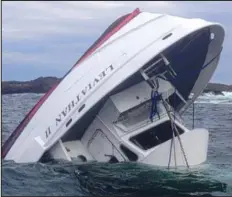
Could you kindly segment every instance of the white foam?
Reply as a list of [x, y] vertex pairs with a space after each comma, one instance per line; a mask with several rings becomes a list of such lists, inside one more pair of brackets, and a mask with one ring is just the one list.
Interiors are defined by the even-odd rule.
[[232, 92], [223, 92], [222, 91], [223, 95], [215, 95], [212, 93], [204, 93], [203, 95], [199, 96], [197, 100], [196, 99], [196, 103], [206, 103], [223, 104], [232, 104]]

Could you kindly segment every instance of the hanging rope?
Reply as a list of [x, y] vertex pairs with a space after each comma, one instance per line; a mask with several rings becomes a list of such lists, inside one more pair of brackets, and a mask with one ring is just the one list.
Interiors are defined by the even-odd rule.
[[169, 170], [171, 161], [172, 152], [173, 138], [172, 138], [171, 142], [169, 155], [168, 168]]
[[172, 146], [174, 150], [174, 156], [175, 170], [177, 168], [176, 157], [175, 141], [175, 136], [173, 131], [173, 136], [171, 141], [170, 150], [169, 156], [168, 169], [170, 169], [170, 166], [172, 154]]
[[[184, 156], [185, 162], [187, 167], [189, 168], [189, 166], [185, 152], [182, 144], [181, 139], [179, 135], [178, 129], [176, 128], [175, 121], [175, 109], [173, 110], [174, 112], [174, 122], [173, 120], [170, 113], [171, 113], [171, 108], [169, 104], [163, 99], [162, 94], [159, 94], [158, 91], [159, 85], [157, 77], [154, 81], [147, 80], [148, 84], [152, 87], [151, 95], [152, 107], [151, 105], [150, 119], [152, 123], [153, 121], [153, 117], [157, 114], [160, 120], [159, 110], [158, 112], [157, 105], [158, 101], [162, 101], [168, 116], [170, 120], [173, 133], [173, 138], [171, 143], [169, 159], [168, 167], [169, 169], [171, 159], [172, 147], [173, 141], [175, 137], [175, 135], [176, 134], [178, 138], [180, 144], [181, 150]], [[175, 157], [175, 168], [176, 166], [176, 155], [174, 155]], [[175, 132], [175, 134], [174, 135], [174, 130]], [[176, 93], [176, 88], [175, 91]], [[173, 148], [175, 149], [175, 147]], [[175, 152], [175, 150], [173, 151]]]
[[166, 110], [167, 114], [168, 115], [171, 122], [172, 127], [174, 127], [174, 130], [178, 138], [182, 152], [184, 156], [185, 162], [188, 169], [189, 167], [189, 166], [185, 152], [183, 147], [179, 133], [177, 128], [176, 127], [175, 123], [174, 123], [169, 110], [168, 109], [168, 105], [165, 100], [161, 97], [163, 104]]
[[178, 138], [182, 152], [183, 153], [186, 164], [186, 165], [189, 169], [189, 163], [188, 165], [187, 157], [184, 150], [180, 136], [177, 128], [176, 129], [176, 125], [174, 125], [175, 130], [178, 137]]
[[[174, 129], [172, 121], [171, 122], [172, 133], [173, 135], [172, 136], [170, 148], [169, 158], [168, 167], [169, 170], [170, 166], [172, 154], [172, 150], [173, 144], [175, 147], [175, 143], [174, 139], [175, 137], [174, 133]], [[167, 91], [167, 96], [166, 97], [169, 103], [169, 99], [168, 99], [170, 95], [169, 95]], [[176, 167], [176, 157], [174, 158], [175, 160], [175, 169]], [[169, 109], [168, 109], [170, 112], [170, 105], [168, 105]], [[175, 155], [175, 151], [174, 149], [174, 153]]]
[[[170, 149], [169, 161], [168, 166], [168, 170], [170, 167], [171, 157], [172, 149], [172, 145], [174, 149], [174, 155], [175, 169], [177, 168], [176, 160], [176, 156], [175, 143], [175, 139], [174, 128], [174, 124], [173, 126], [174, 122], [172, 121], [169, 122], [171, 122], [172, 134], [173, 134], [172, 137]], [[168, 105], [168, 109], [169, 107], [168, 111], [171, 112], [171, 107], [172, 106]], [[167, 91], [167, 99], [169, 103], [169, 95]], [[174, 120], [175, 122], [175, 109], [174, 111]], [[174, 98], [174, 105], [175, 103], [175, 96]], [[176, 90], [176, 88], [174, 92], [175, 94]]]
[[[174, 132], [173, 132], [173, 136], [174, 150], [174, 156], [175, 166], [175, 170], [177, 167], [176, 160], [176, 156], [175, 141], [175, 136]], [[176, 116], [175, 113], [175, 109], [173, 110], [174, 114], [174, 121], [171, 121], [172, 125], [172, 131], [173, 131], [174, 125], [175, 120]], [[176, 102], [176, 97], [174, 96], [174, 107]], [[174, 95], [176, 94], [176, 87], [174, 90]]]
[[148, 84], [150, 85], [152, 89], [151, 94], [151, 102], [152, 106], [151, 104], [150, 119], [152, 123], [153, 121], [153, 117], [157, 114], [160, 120], [160, 116], [159, 111], [157, 107], [158, 103], [158, 101], [162, 101], [161, 100], [162, 95], [158, 93], [159, 85], [158, 79], [157, 77], [153, 80], [147, 80]]
[[173, 131], [173, 140], [174, 154], [174, 158], [175, 166], [175, 170], [177, 167], [176, 159], [176, 155], [175, 142], [175, 136]]
[[195, 117], [195, 105], [193, 101], [193, 118], [192, 122], [193, 120], [192, 125], [192, 129], [194, 129], [194, 125]]
[[160, 95], [156, 89], [156, 91], [152, 90], [151, 93], [151, 100], [152, 104], [151, 108], [150, 117], [151, 122], [153, 122], [153, 117], [157, 114], [160, 120], [160, 116], [159, 111], [157, 107], [158, 101], [162, 100], [161, 99], [161, 93]]

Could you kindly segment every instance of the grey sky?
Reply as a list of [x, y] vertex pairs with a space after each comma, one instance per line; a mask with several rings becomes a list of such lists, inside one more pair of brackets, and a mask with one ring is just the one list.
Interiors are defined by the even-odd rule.
[[5, 2], [2, 3], [2, 9], [3, 23], [2, 27], [3, 33], [3, 80], [28, 80], [43, 76], [56, 76], [61, 77], [67, 72], [80, 56], [98, 37], [112, 22], [122, 15], [131, 12], [137, 7], [144, 11], [148, 11], [156, 13], [166, 13], [190, 18], [194, 17], [201, 18], [212, 21], [219, 22], [225, 27], [226, 35], [223, 52], [219, 66], [211, 81], [223, 83], [232, 84], [232, 25], [232, 2], [225, 2], [221, 1], [215, 2], [150, 2], [125, 2], [121, 1], [117, 2], [106, 2], [102, 1], [96, 2], [75, 2], [71, 1], [51, 2], [42, 1], [22, 2]]

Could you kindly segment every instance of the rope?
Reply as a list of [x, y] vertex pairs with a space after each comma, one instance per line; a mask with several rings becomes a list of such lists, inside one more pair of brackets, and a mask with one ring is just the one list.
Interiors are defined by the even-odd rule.
[[[175, 168], [177, 168], [176, 160], [176, 156], [175, 143], [175, 135], [173, 131], [173, 136], [174, 146], [174, 156], [175, 164]], [[175, 121], [176, 116], [175, 113], [175, 109], [173, 110], [174, 114], [174, 123], [173, 121], [171, 121], [172, 123], [172, 128], [173, 126], [174, 125], [176, 124], [174, 124]], [[176, 99], [175, 98], [177, 97], [174, 96], [174, 106], [175, 104]], [[176, 94], [176, 87], [174, 90], [174, 94]], [[171, 129], [173, 130], [173, 128]]]
[[177, 167], [176, 159], [176, 155], [175, 142], [175, 136], [173, 131], [173, 141], [174, 145], [173, 143], [174, 151], [174, 156], [175, 166], [175, 170]]
[[195, 106], [193, 101], [193, 120], [191, 121], [193, 121], [192, 125], [192, 129], [194, 129], [194, 125], [195, 115]]
[[175, 136], [173, 131], [173, 136], [171, 141], [170, 152], [169, 156], [168, 169], [170, 168], [171, 157], [172, 149], [172, 145], [174, 149], [174, 155], [175, 169], [177, 168], [176, 157], [175, 142]]
[[160, 99], [161, 101], [161, 93], [160, 95], [156, 89], [156, 91], [152, 90], [151, 95], [152, 106], [151, 107], [150, 118], [151, 122], [153, 122], [153, 118], [156, 114], [156, 112], [160, 120], [160, 115], [158, 110], [157, 109], [157, 104]]
[[186, 155], [182, 144], [181, 138], [180, 138], [178, 130], [174, 124], [174, 126], [175, 130], [177, 134], [181, 149], [184, 156], [187, 167], [190, 168], [188, 163]]
[[168, 164], [168, 168], [169, 170], [170, 166], [172, 151], [173, 139], [173, 138], [172, 138], [170, 147], [169, 160]]
[[[169, 157], [168, 170], [170, 167], [171, 156], [172, 150], [172, 145], [174, 148], [174, 155], [175, 169], [177, 168], [176, 160], [176, 156], [175, 143], [174, 127], [173, 124], [174, 124], [172, 120], [171, 122], [171, 127], [173, 132], [171, 133], [173, 134], [171, 142], [170, 151]], [[168, 93], [167, 91], [167, 99], [169, 103], [169, 99], [168, 99], [170, 95]], [[170, 105], [168, 105], [169, 109], [170, 112], [171, 110], [171, 109]], [[175, 119], [175, 109], [174, 111], [174, 121]], [[175, 102], [175, 96], [174, 98], [174, 104]], [[174, 92], [174, 93], [176, 92], [176, 88]]]
[[[155, 82], [153, 81], [148, 81], [152, 88], [151, 97], [152, 104], [151, 108], [150, 119], [153, 123], [153, 118], [157, 112], [158, 115], [160, 120], [160, 116], [159, 113], [157, 109], [157, 101], [160, 100], [162, 101], [166, 111], [168, 115], [171, 122], [172, 131], [175, 131], [176, 134], [178, 138], [180, 144], [181, 150], [184, 156], [185, 161], [188, 168], [189, 170], [189, 166], [185, 152], [182, 144], [181, 139], [179, 135], [178, 129], [176, 128], [175, 121], [175, 110], [173, 110], [174, 112], [174, 122], [170, 114], [171, 110], [171, 106], [167, 104], [167, 102], [163, 99], [162, 94], [159, 94], [157, 90], [158, 90], [159, 86], [158, 80], [156, 77]], [[171, 144], [170, 151], [169, 159], [168, 168], [170, 167], [171, 156], [173, 139], [175, 138], [174, 132], [173, 132], [173, 136]], [[175, 168], [176, 166], [176, 155], [174, 155], [175, 157]], [[176, 93], [176, 88], [175, 91]], [[175, 142], [174, 143], [175, 145]]]
[[[172, 147], [174, 142], [175, 145], [174, 138], [174, 132], [173, 132], [173, 136], [171, 141], [170, 150], [169, 156], [168, 169], [170, 168], [170, 165], [172, 153]], [[169, 99], [168, 99], [170, 95], [168, 94], [168, 90], [167, 93], [167, 97], [166, 97], [169, 102]], [[172, 123], [172, 122], [171, 120], [171, 124], [172, 132], [173, 130], [174, 131]], [[168, 105], [169, 107], [169, 112], [170, 110], [170, 105]], [[176, 165], [176, 160], [175, 162], [175, 167]]]
[[189, 166], [185, 152], [180, 138], [178, 130], [176, 127], [176, 126], [173, 122], [173, 120], [170, 114], [170, 112], [167, 108], [167, 104], [165, 100], [164, 102], [164, 99], [161, 97], [163, 103], [167, 113], [171, 122], [172, 128], [174, 125], [174, 131], [176, 132], [180, 145], [182, 152], [183, 153], [186, 164], [186, 165], [189, 169]]

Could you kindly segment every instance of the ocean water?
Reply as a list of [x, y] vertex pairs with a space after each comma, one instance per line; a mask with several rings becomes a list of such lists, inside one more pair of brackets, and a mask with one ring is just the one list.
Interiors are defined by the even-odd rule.
[[[210, 132], [208, 159], [206, 163], [190, 169], [169, 170], [152, 166], [133, 163], [121, 163], [117, 164], [95, 163], [95, 162], [86, 164], [72, 163], [61, 161], [52, 162], [45, 164], [38, 163], [30, 164], [17, 164], [11, 161], [2, 161], [2, 195], [52, 196], [64, 195], [87, 196], [170, 196], [176, 195], [203, 196], [232, 196], [232, 94], [226, 92], [225, 96], [216, 96], [209, 94], [200, 97], [195, 106], [195, 127], [200, 127], [207, 128]], [[40, 94], [15, 94], [13, 95], [3, 95], [2, 100], [2, 136], [3, 142], [7, 139], [10, 134], [42, 95]], [[190, 107], [183, 117], [188, 126], [192, 127], [192, 109]]]

